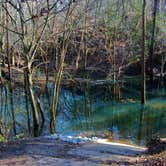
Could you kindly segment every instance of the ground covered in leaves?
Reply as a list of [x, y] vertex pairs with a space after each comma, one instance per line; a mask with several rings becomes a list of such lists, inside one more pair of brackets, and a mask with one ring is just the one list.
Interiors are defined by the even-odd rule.
[[5, 143], [0, 143], [0, 165], [5, 166], [18, 165], [16, 166], [22, 165], [29, 166], [56, 165], [63, 166], [61, 165], [68, 166], [85, 166], [112, 165], [112, 164], [119, 165], [166, 165], [166, 152], [164, 151], [159, 154], [155, 154], [151, 155], [146, 154], [146, 149], [144, 148], [121, 144], [102, 142], [90, 142], [79, 144], [74, 144], [57, 139], [51, 139], [41, 137], [43, 138], [38, 138], [25, 140], [21, 140]]

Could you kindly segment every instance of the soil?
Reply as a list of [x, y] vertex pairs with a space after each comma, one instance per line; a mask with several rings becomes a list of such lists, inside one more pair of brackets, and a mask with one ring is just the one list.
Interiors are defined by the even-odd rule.
[[154, 156], [150, 155], [146, 155], [146, 149], [141, 147], [132, 146], [123, 144], [103, 142], [98, 142], [78, 144], [73, 144], [56, 139], [51, 139], [43, 137], [35, 138], [24, 140], [19, 140], [11, 142], [5, 143], [0, 143], [0, 166], [13, 166], [15, 165], [20, 166], [24, 165], [25, 166], [40, 166], [44, 165], [55, 166], [83, 166], [116, 165], [152, 165], [158, 163], [162, 165], [166, 164], [166, 153], [162, 152], [159, 154]]

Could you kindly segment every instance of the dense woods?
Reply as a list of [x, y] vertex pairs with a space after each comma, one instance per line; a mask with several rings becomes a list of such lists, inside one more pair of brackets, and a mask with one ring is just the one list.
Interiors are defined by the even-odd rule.
[[[13, 127], [13, 134], [17, 136], [17, 123], [15, 119], [16, 111], [14, 104], [14, 89], [18, 88], [23, 88], [25, 105], [28, 119], [27, 124], [29, 128], [29, 132], [32, 133], [30, 128], [33, 126], [33, 135], [36, 136], [40, 135], [40, 128], [43, 123], [48, 120], [44, 115], [46, 110], [49, 114], [50, 133], [56, 133], [56, 117], [58, 113], [59, 101], [62, 88], [66, 88], [71, 90], [75, 88], [79, 91], [85, 92], [85, 87], [88, 88], [90, 83], [94, 88], [90, 91], [103, 91], [103, 89], [96, 87], [99, 82], [101, 86], [109, 84], [111, 88], [109, 90], [111, 100], [118, 102], [123, 102], [123, 98], [121, 92], [122, 87], [129, 84], [125, 78], [130, 78], [137, 79], [135, 86], [138, 85], [139, 97], [139, 103], [146, 104], [147, 95], [146, 91], [152, 91], [156, 89], [165, 88], [166, 84], [166, 0], [69, 0], [32, 0], [0, 0], [0, 87], [8, 86], [6, 93], [10, 96], [9, 103], [9, 109], [11, 112], [11, 123]], [[0, 115], [0, 135], [7, 135], [2, 117]], [[42, 98], [42, 94], [46, 94], [48, 107], [45, 109]], [[33, 123], [31, 123], [31, 114], [33, 119]], [[51, 93], [49, 88], [51, 82]], [[1, 89], [1, 97], [3, 93]], [[3, 100], [1, 98], [1, 106]]]
[[[105, 138], [112, 141], [121, 141], [128, 142], [142, 146], [147, 146], [152, 151], [159, 152], [165, 150], [165, 143], [157, 137], [165, 137], [166, 81], [166, 0], [0, 0], [0, 142], [2, 142], [17, 138], [26, 138], [57, 133], [76, 135], [95, 136]], [[153, 143], [158, 147], [154, 150], [151, 144], [151, 138]]]

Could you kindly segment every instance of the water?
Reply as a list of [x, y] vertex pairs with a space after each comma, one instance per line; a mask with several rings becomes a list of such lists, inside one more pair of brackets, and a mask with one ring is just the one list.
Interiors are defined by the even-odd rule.
[[[118, 142], [123, 142], [145, 146], [147, 139], [155, 136], [166, 137], [166, 101], [165, 90], [159, 90], [152, 93], [148, 93], [148, 100], [146, 106], [143, 108], [139, 103], [139, 91], [131, 88], [127, 91], [128, 88], [122, 88], [122, 99], [119, 101], [113, 101], [110, 87], [106, 87], [103, 91], [99, 87], [94, 89], [83, 91], [61, 89], [60, 98], [58, 106], [58, 112], [56, 120], [56, 132], [65, 135], [77, 135], [93, 137], [95, 136], [105, 138], [111, 141]], [[13, 93], [15, 116], [17, 137], [26, 136], [32, 136], [32, 113], [26, 109], [25, 95], [22, 88], [14, 89], [14, 95]], [[3, 128], [10, 138], [13, 138], [13, 129], [12, 116], [10, 104], [10, 97], [8, 88], [6, 86], [0, 88], [0, 118], [3, 123]], [[40, 135], [50, 135], [49, 122], [49, 110], [48, 97], [44, 92], [40, 97], [46, 120], [44, 124], [40, 126]], [[49, 94], [51, 95], [52, 91], [52, 87], [50, 85]]]

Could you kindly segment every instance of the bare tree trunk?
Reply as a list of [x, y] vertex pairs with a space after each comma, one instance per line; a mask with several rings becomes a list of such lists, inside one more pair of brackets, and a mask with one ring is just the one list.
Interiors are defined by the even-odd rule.
[[152, 22], [152, 26], [151, 39], [150, 47], [149, 50], [150, 48], [149, 52], [150, 64], [150, 85], [152, 89], [153, 87], [153, 62], [154, 48], [154, 43], [155, 33], [156, 21], [156, 17], [158, 2], [158, 0], [154, 0], [153, 9], [152, 20], [153, 18]]
[[64, 60], [66, 52], [66, 49], [63, 48], [61, 55], [61, 62], [59, 67], [58, 72], [55, 78], [54, 87], [53, 98], [52, 96], [51, 104], [50, 115], [51, 113], [50, 127], [50, 131], [51, 133], [55, 133], [56, 132], [55, 128], [55, 124], [57, 109], [59, 98], [59, 93], [61, 80], [63, 72]]
[[83, 45], [82, 47], [83, 43], [84, 35], [84, 30], [82, 30], [81, 34], [80, 45], [77, 56], [76, 61], [75, 67], [76, 69], [77, 70], [79, 66], [79, 61], [81, 56], [81, 52], [83, 49]]
[[[60, 64], [56, 67], [58, 67], [58, 69], [57, 73], [55, 77], [54, 86], [53, 96], [51, 100], [50, 115], [50, 131], [51, 133], [55, 133], [56, 132], [55, 123], [57, 111], [57, 109], [59, 98], [59, 94], [60, 86], [62, 78], [64, 65], [65, 58], [69, 42], [69, 38], [71, 31], [71, 29], [69, 29], [63, 33], [63, 41], [62, 48], [60, 56]], [[69, 19], [72, 12], [71, 11], [73, 10], [70, 10], [71, 8], [72, 1], [70, 0], [70, 1], [66, 15], [64, 23], [65, 30], [69, 24]], [[72, 28], [71, 26], [70, 28]]]
[[113, 47], [113, 96], [115, 101], [116, 95], [116, 78], [115, 67], [116, 63], [115, 60], [115, 56], [116, 52], [114, 51], [116, 51], [115, 40], [115, 34], [114, 32], [114, 36]]
[[[11, 54], [9, 50], [9, 33], [7, 28], [6, 30], [6, 52], [8, 64], [8, 68], [9, 80], [9, 89], [10, 95], [9, 93], [10, 97], [10, 101], [11, 109], [12, 117], [13, 131], [16, 136], [16, 126], [15, 117], [14, 108], [13, 97], [12, 82], [11, 67]], [[9, 21], [8, 8], [7, 2], [5, 3], [6, 11], [6, 27], [10, 26], [9, 25]]]
[[2, 61], [0, 59], [0, 85], [2, 82], [2, 71], [1, 67], [2, 65]]
[[29, 92], [28, 94], [27, 82], [27, 78], [25, 73], [24, 76], [24, 86], [25, 100], [25, 104], [27, 116], [27, 125], [29, 133], [31, 132], [30, 118], [29, 109], [29, 96], [28, 98], [29, 94], [28, 96]]
[[39, 123], [39, 119], [38, 114], [37, 107], [35, 99], [35, 96], [33, 91], [32, 76], [31, 68], [28, 67], [27, 71], [28, 72], [24, 74], [27, 74], [28, 88], [29, 93], [30, 97], [30, 103], [32, 108], [33, 118], [34, 132], [34, 136], [38, 136]]
[[145, 104], [146, 100], [146, 73], [145, 69], [146, 71], [145, 66], [145, 14], [146, 0], [143, 0], [142, 9], [142, 61], [141, 59], [142, 65], [142, 80], [141, 95], [141, 104]]

